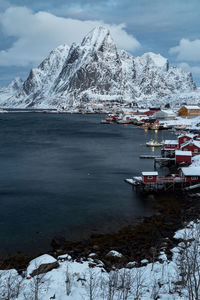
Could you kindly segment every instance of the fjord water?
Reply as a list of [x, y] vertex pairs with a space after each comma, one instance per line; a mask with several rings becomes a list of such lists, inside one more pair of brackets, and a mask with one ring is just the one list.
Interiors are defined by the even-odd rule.
[[[68, 239], [81, 238], [89, 235], [94, 232], [115, 231], [122, 226], [134, 221], [138, 216], [152, 215], [151, 199], [142, 197], [132, 190], [131, 186], [125, 183], [123, 179], [140, 174], [141, 170], [153, 170], [153, 160], [139, 160], [139, 154], [151, 153], [152, 149], [145, 146], [145, 142], [156, 136], [153, 131], [144, 132], [144, 130], [132, 125], [119, 125], [115, 124], [105, 125], [99, 123], [103, 115], [85, 115], [30, 113], [12, 113], [1, 115], [0, 124], [0, 222], [0, 253], [4, 256], [7, 252], [12, 254], [19, 250], [29, 253], [49, 250], [51, 238], [59, 232]], [[158, 140], [165, 138], [172, 138], [172, 132], [158, 132]], [[159, 154], [160, 150], [156, 149], [154, 153]]]

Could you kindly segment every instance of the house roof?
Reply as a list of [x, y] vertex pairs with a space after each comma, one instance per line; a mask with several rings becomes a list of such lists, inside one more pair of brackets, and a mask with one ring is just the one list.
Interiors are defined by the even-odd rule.
[[174, 145], [178, 145], [178, 141], [176, 140], [165, 140], [165, 145], [169, 145], [167, 144]]
[[185, 108], [191, 110], [195, 109], [196, 111], [196, 109], [200, 110], [200, 107], [199, 106], [195, 106], [194, 104], [194, 106], [190, 105], [184, 105]]
[[175, 153], [176, 156], [192, 156], [192, 152], [190, 151], [186, 151], [176, 150]]
[[198, 135], [191, 133], [184, 133], [180, 135], [179, 134], [178, 139], [182, 137], [188, 137], [193, 138]]
[[200, 148], [200, 141], [194, 140], [193, 139], [193, 144], [199, 148]]
[[185, 167], [181, 168], [182, 171], [185, 176], [200, 176], [200, 167]]
[[151, 171], [149, 172], [142, 172], [142, 175], [145, 176], [158, 176], [158, 172], [156, 171]]
[[196, 146], [196, 147], [200, 148], [200, 141], [194, 140], [190, 140], [185, 143], [181, 145], [181, 149], [182, 148], [191, 144]]

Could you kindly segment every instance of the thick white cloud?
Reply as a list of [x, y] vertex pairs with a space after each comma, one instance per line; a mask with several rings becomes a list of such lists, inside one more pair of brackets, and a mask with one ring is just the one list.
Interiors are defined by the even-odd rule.
[[191, 41], [188, 39], [181, 39], [179, 45], [175, 47], [170, 48], [170, 52], [168, 53], [177, 55], [177, 60], [181, 61], [191, 61], [196, 62], [200, 61], [200, 40], [198, 39]]
[[187, 63], [183, 62], [184, 63], [180, 63], [178, 66], [182, 69], [187, 72], [190, 72], [195, 75], [199, 75], [200, 73], [200, 66], [191, 66]]
[[80, 42], [85, 35], [96, 26], [105, 26], [109, 28], [112, 36], [119, 48], [128, 50], [129, 51], [134, 51], [140, 47], [140, 43], [131, 35], [126, 32], [124, 24], [114, 25], [105, 24], [103, 21], [83, 21], [74, 19], [59, 17], [46, 12], [40, 12], [36, 13], [25, 7], [9, 7], [0, 17], [0, 23], [5, 34], [16, 38], [16, 40], [10, 48], [4, 51], [0, 51], [0, 65], [9, 66], [23, 66], [34, 65], [40, 63], [42, 59], [46, 57], [49, 51], [50, 51], [61, 44], [66, 44], [70, 45], [74, 42]]

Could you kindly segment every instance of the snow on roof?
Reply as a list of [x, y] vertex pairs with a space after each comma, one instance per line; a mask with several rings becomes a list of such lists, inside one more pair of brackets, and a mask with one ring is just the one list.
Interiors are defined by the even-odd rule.
[[198, 106], [194, 106], [184, 105], [184, 107], [190, 110], [195, 109], [195, 110], [198, 109], [200, 110], [200, 107]]
[[196, 146], [196, 147], [200, 148], [200, 141], [194, 140], [190, 140], [188, 141], [182, 145], [181, 144], [181, 148], [182, 148], [191, 144]]
[[161, 111], [165, 112], [169, 114], [175, 114], [177, 113], [170, 109], [162, 109]]
[[167, 113], [167, 115], [171, 115], [176, 116], [176, 113], [171, 110], [159, 110], [161, 111], [157, 111], [156, 110], [155, 115], [163, 114], [164, 112], [165, 116]]
[[188, 140], [188, 141], [183, 144], [182, 144], [180, 148], [182, 148], [190, 144], [191, 142], [191, 140]]
[[158, 176], [158, 172], [154, 171], [150, 172], [142, 172], [142, 175], [145, 176]]
[[186, 151], [176, 150], [175, 153], [176, 156], [192, 156], [192, 152], [190, 151]]
[[193, 139], [193, 144], [198, 147], [200, 148], [200, 141], [194, 140]]
[[178, 141], [176, 140], [165, 140], [165, 145], [169, 144], [172, 145], [173, 144], [174, 145], [178, 145]]
[[193, 138], [197, 135], [196, 134], [190, 133], [184, 133], [180, 135], [179, 134], [178, 138], [184, 137], [184, 136], [188, 137]]
[[185, 167], [181, 168], [182, 171], [185, 176], [200, 176], [200, 167]]

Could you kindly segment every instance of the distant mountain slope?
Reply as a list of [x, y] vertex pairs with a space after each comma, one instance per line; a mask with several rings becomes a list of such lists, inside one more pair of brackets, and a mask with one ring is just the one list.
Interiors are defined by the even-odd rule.
[[17, 77], [11, 81], [7, 86], [0, 87], [0, 105], [7, 103], [7, 100], [12, 96], [20, 89], [22, 88], [23, 82], [21, 78]]
[[73, 44], [70, 48], [65, 45], [57, 48], [40, 64], [38, 68], [32, 69], [27, 79], [19, 90], [10, 97], [9, 101], [1, 101], [4, 106], [17, 107], [54, 107], [63, 106], [68, 108], [73, 107], [77, 107], [84, 103], [91, 103], [95, 101], [105, 101], [114, 100], [125, 101], [144, 100], [145, 98], [156, 99], [168, 96], [177, 93], [194, 91], [196, 87], [191, 74], [174, 67], [169, 67], [168, 60], [159, 54], [148, 53], [136, 58], [124, 51], [118, 50], [110, 34], [109, 30], [103, 27], [97, 27], [86, 36], [80, 45]]

